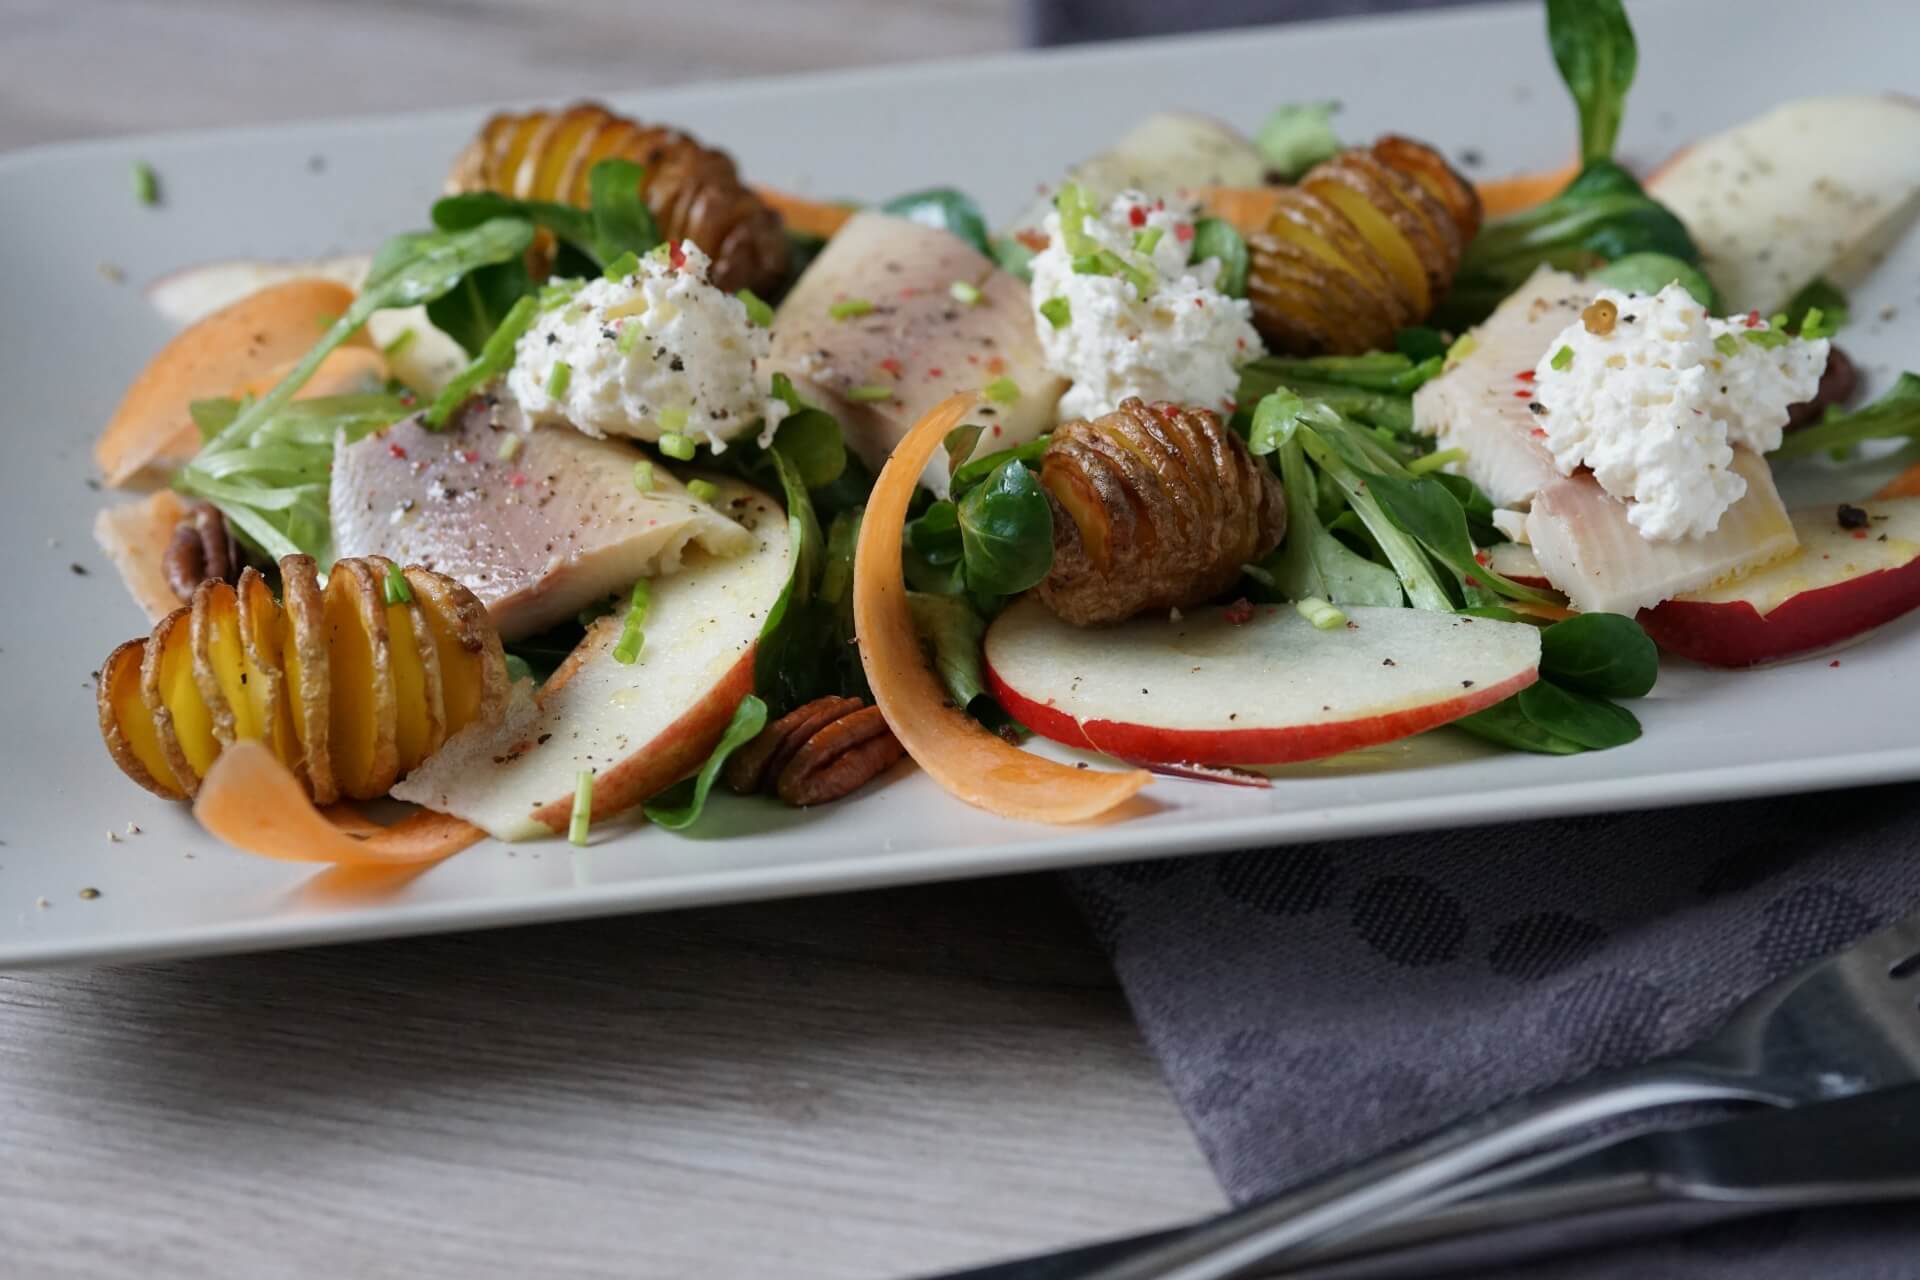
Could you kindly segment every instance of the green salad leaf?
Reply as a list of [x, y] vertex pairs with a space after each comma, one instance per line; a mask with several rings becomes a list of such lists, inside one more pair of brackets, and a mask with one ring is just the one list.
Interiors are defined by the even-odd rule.
[[1292, 357], [1267, 355], [1250, 362], [1242, 368], [1242, 378], [1257, 377], [1288, 385], [1300, 381], [1408, 396], [1441, 372], [1444, 361], [1444, 349], [1416, 360], [1403, 353], [1378, 351], [1355, 356]]
[[519, 340], [533, 324], [537, 315], [537, 301], [531, 296], [521, 296], [495, 325], [481, 344], [474, 359], [442, 388], [426, 412], [426, 423], [435, 427], [443, 425], [451, 414], [489, 382], [504, 375], [512, 366]]
[[1191, 262], [1198, 263], [1211, 258], [1221, 263], [1216, 285], [1221, 292], [1232, 298], [1244, 298], [1246, 294], [1250, 262], [1248, 246], [1238, 230], [1231, 224], [1220, 218], [1206, 217], [1195, 221], [1190, 258]]
[[1637, 42], [1620, 0], [1546, 0], [1549, 44], [1555, 61], [1579, 111], [1582, 161], [1610, 158], [1613, 153], [1624, 112], [1625, 99], [1637, 67]]
[[1272, 111], [1252, 139], [1272, 178], [1289, 182], [1295, 180], [1315, 165], [1336, 155], [1343, 147], [1332, 127], [1331, 118], [1341, 107], [1335, 100], [1284, 105]]
[[291, 371], [263, 397], [234, 411], [205, 442], [201, 452], [174, 476], [175, 488], [213, 503], [254, 548], [274, 560], [290, 554], [311, 554], [324, 568], [334, 558], [327, 490], [334, 438], [344, 432], [349, 440], [405, 415], [408, 402], [388, 396], [370, 413], [364, 400], [343, 411], [333, 397], [340, 421], [327, 420], [328, 403], [312, 400], [297, 408], [293, 399], [323, 361], [380, 310], [429, 303], [456, 288], [469, 273], [517, 258], [532, 240], [533, 226], [515, 218], [493, 218], [461, 231], [417, 233], [395, 237], [381, 247], [360, 294]]
[[662, 236], [643, 196], [645, 171], [642, 166], [623, 159], [609, 158], [597, 162], [589, 173], [591, 243], [582, 247], [589, 250], [598, 265], [603, 268], [626, 253], [645, 254], [662, 242]]
[[1655, 294], [1671, 283], [1678, 283], [1698, 302], [1712, 314], [1719, 311], [1719, 297], [1705, 274], [1692, 264], [1669, 255], [1655, 252], [1636, 252], [1624, 255], [1590, 273], [1587, 279], [1628, 293]]
[[802, 481], [809, 490], [819, 489], [835, 483], [847, 468], [848, 455], [841, 426], [834, 416], [800, 397], [785, 373], [775, 373], [772, 379], [771, 394], [785, 404], [789, 411], [777, 427], [773, 448], [784, 454], [798, 470]]
[[1039, 584], [1052, 565], [1052, 510], [1035, 474], [1016, 458], [999, 465], [987, 481], [971, 489], [957, 504], [956, 514], [962, 546], [965, 582], [970, 591], [993, 595], [1013, 595]]
[[1016, 460], [1031, 468], [1038, 467], [1051, 441], [1051, 434], [1045, 434], [1023, 444], [970, 458], [953, 472], [950, 478], [950, 492], [956, 497], [962, 497], [969, 491], [992, 476], [999, 467], [1010, 460]]
[[1845, 327], [1850, 319], [1850, 304], [1847, 294], [1840, 288], [1824, 278], [1816, 278], [1798, 291], [1782, 309], [1788, 318], [1785, 327], [1796, 334], [1800, 333], [1810, 312], [1818, 311], [1823, 319], [1823, 327], [1829, 334]]
[[1649, 693], [1658, 677], [1658, 650], [1636, 621], [1618, 614], [1590, 613], [1556, 622], [1542, 633], [1542, 667], [1561, 685], [1600, 697], [1637, 698]]
[[907, 598], [915, 625], [932, 658], [934, 667], [955, 706], [966, 710], [978, 699], [987, 695], [982, 652], [986, 621], [964, 597], [909, 591]]
[[1272, 599], [1297, 601], [1315, 596], [1339, 604], [1397, 607], [1405, 602], [1400, 580], [1392, 569], [1356, 553], [1320, 522], [1315, 478], [1299, 441], [1289, 436], [1275, 451], [1290, 514], [1287, 538], [1260, 566], [1269, 589], [1260, 594]]
[[994, 245], [990, 241], [986, 220], [973, 200], [958, 190], [943, 187], [905, 193], [880, 205], [878, 211], [952, 233], [989, 257], [995, 257]]
[[1849, 412], [1829, 412], [1820, 422], [1786, 435], [1783, 444], [1767, 456], [1774, 462], [1793, 460], [1835, 449], [1844, 449], [1874, 439], [1920, 439], [1920, 374], [1909, 371], [1901, 374], [1886, 392], [1870, 404]]
[[763, 730], [769, 719], [767, 704], [750, 693], [739, 703], [720, 739], [696, 775], [675, 784], [643, 804], [643, 811], [649, 820], [668, 830], [681, 831], [691, 827], [700, 817], [712, 788], [727, 760]]
[[1036, 252], [1013, 236], [992, 237], [987, 252], [1002, 269], [1024, 281], [1031, 282], [1031, 262]]

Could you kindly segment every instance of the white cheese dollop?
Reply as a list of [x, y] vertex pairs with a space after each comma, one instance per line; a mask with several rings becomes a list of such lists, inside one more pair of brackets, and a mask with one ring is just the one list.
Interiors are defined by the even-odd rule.
[[1780, 445], [1790, 405], [1813, 398], [1828, 357], [1827, 340], [1752, 340], [1749, 335], [1773, 332], [1756, 317], [1716, 320], [1677, 283], [1652, 297], [1602, 289], [1595, 300], [1613, 303], [1617, 319], [1610, 333], [1590, 333], [1583, 319], [1571, 323], [1553, 340], [1535, 368], [1534, 398], [1544, 411], [1535, 416], [1559, 472], [1569, 475], [1586, 466], [1609, 494], [1627, 504], [1630, 523], [1648, 540], [1666, 541], [1708, 535], [1746, 491], [1746, 481], [1730, 469], [1735, 445], [1764, 454]]
[[[1045, 219], [1048, 247], [1031, 260], [1031, 291], [1037, 333], [1048, 368], [1073, 382], [1058, 406], [1061, 418], [1091, 418], [1110, 411], [1128, 396], [1230, 412], [1240, 365], [1263, 353], [1247, 301], [1229, 297], [1218, 289], [1219, 261], [1188, 262], [1194, 225], [1188, 211], [1170, 209], [1134, 190], [1116, 196], [1101, 216], [1083, 219], [1086, 237], [1151, 276], [1152, 287], [1145, 292], [1120, 274], [1076, 273], [1057, 209]], [[1148, 252], [1135, 250], [1136, 235], [1157, 230], [1160, 236]], [[1068, 321], [1057, 327], [1045, 312], [1064, 301]]]
[[[769, 330], [752, 325], [744, 302], [708, 283], [709, 257], [688, 240], [674, 253], [646, 255], [635, 272], [619, 280], [595, 279], [541, 315], [518, 343], [506, 384], [531, 425], [559, 422], [596, 437], [621, 436], [653, 442], [673, 432], [704, 440], [716, 451], [758, 423], [769, 436], [786, 407], [768, 396], [756, 372], [770, 350]], [[569, 368], [558, 394], [552, 394], [555, 367], [563, 361]]]

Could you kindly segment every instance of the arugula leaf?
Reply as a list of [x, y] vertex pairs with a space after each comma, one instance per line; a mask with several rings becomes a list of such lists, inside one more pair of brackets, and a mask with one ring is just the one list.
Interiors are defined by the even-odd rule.
[[1050, 504], [1034, 473], [1017, 459], [1003, 463], [986, 482], [970, 490], [957, 505], [966, 586], [972, 591], [996, 595], [1014, 595], [1039, 583], [1051, 568], [1053, 527]]
[[879, 205], [880, 212], [952, 233], [989, 257], [997, 256], [989, 238], [986, 221], [972, 199], [956, 189], [941, 187], [907, 193]]
[[592, 214], [588, 210], [557, 202], [517, 199], [494, 191], [478, 191], [445, 196], [433, 203], [430, 214], [433, 225], [441, 231], [457, 231], [470, 229], [494, 218], [506, 217], [524, 220], [546, 229], [558, 238], [590, 253], [594, 238]]
[[240, 441], [287, 404], [313, 374], [323, 360], [357, 331], [375, 311], [424, 304], [449, 292], [471, 271], [506, 261], [524, 252], [532, 240], [533, 226], [522, 220], [495, 218], [460, 232], [411, 233], [383, 246], [359, 295], [300, 362], [267, 394], [245, 408], [203, 450], [202, 456]]
[[1582, 158], [1585, 162], [1612, 156], [1624, 110], [1625, 97], [1633, 81], [1637, 64], [1637, 47], [1634, 34], [1620, 0], [1546, 0], [1548, 38], [1555, 62], [1579, 110]]
[[1786, 461], [1838, 448], [1844, 449], [1871, 439], [1900, 438], [1920, 438], [1920, 373], [1904, 372], [1884, 394], [1871, 403], [1851, 412], [1830, 412], [1819, 423], [1788, 434], [1780, 447], [1767, 456], [1772, 462]]
[[[291, 402], [239, 440], [230, 439], [220, 449], [206, 449], [174, 478], [177, 489], [215, 504], [246, 542], [273, 561], [292, 554], [311, 554], [324, 570], [334, 559], [329, 501], [330, 473], [336, 438], [354, 441], [407, 415], [409, 402], [387, 392], [315, 398]], [[243, 410], [236, 401], [220, 400], [196, 403], [194, 413], [205, 429], [217, 424], [221, 436]]]
[[1315, 165], [1337, 154], [1342, 146], [1331, 125], [1331, 118], [1341, 107], [1337, 101], [1324, 101], [1285, 105], [1274, 109], [1252, 139], [1271, 175], [1282, 181], [1293, 181]]
[[426, 305], [427, 315], [433, 325], [452, 337], [469, 355], [478, 356], [518, 303], [527, 299], [534, 287], [522, 256], [506, 262], [480, 268], [468, 274], [453, 290]]
[[1232, 298], [1245, 298], [1250, 263], [1248, 246], [1238, 230], [1230, 223], [1220, 218], [1206, 217], [1195, 221], [1189, 262], [1198, 263], [1211, 258], [1221, 263], [1216, 285], [1221, 292]]
[[915, 626], [931, 655], [935, 669], [955, 705], [965, 711], [978, 698], [987, 695], [982, 654], [986, 622], [964, 597], [909, 591], [907, 597]]
[[710, 792], [728, 758], [763, 730], [768, 720], [768, 707], [759, 697], [749, 694], [738, 705], [720, 739], [697, 774], [674, 785], [643, 804], [643, 811], [650, 821], [668, 830], [683, 831], [693, 825], [701, 815]]
[[1441, 585], [1440, 578], [1420, 543], [1393, 521], [1368, 489], [1375, 477], [1364, 477], [1346, 462], [1318, 431], [1303, 428], [1296, 437], [1309, 457], [1343, 491], [1349, 506], [1379, 546], [1398, 577], [1413, 607], [1444, 612], [1451, 612], [1456, 604]]
[[1635, 620], [1618, 614], [1583, 614], [1554, 623], [1542, 633], [1542, 672], [1569, 688], [1602, 697], [1635, 698], [1646, 696], [1658, 679], [1658, 649]]

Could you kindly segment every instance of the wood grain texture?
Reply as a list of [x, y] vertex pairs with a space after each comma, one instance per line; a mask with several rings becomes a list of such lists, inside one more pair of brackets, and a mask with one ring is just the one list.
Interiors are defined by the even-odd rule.
[[49, 1276], [676, 1276], [889, 1277], [1161, 1222], [1217, 1206], [1219, 1194], [1133, 1033], [1108, 971], [1046, 879], [1009, 880], [323, 950], [58, 974], [0, 976], [1, 1252], [9, 1273]]

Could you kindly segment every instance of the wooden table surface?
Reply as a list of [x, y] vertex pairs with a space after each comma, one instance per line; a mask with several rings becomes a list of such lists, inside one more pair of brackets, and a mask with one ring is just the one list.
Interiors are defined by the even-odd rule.
[[[269, 955], [0, 978], [0, 1273], [41, 1277], [360, 1276], [891, 1277], [1158, 1224], [1218, 1207], [1222, 1198], [1136, 1033], [1110, 971], [1052, 877], [1021, 878]], [[68, 137], [545, 96], [1000, 48], [1016, 42], [1012, 0], [810, 0], [804, 5], [711, 0], [687, 7], [612, 0], [279, 0], [0, 0], [0, 149]]]

